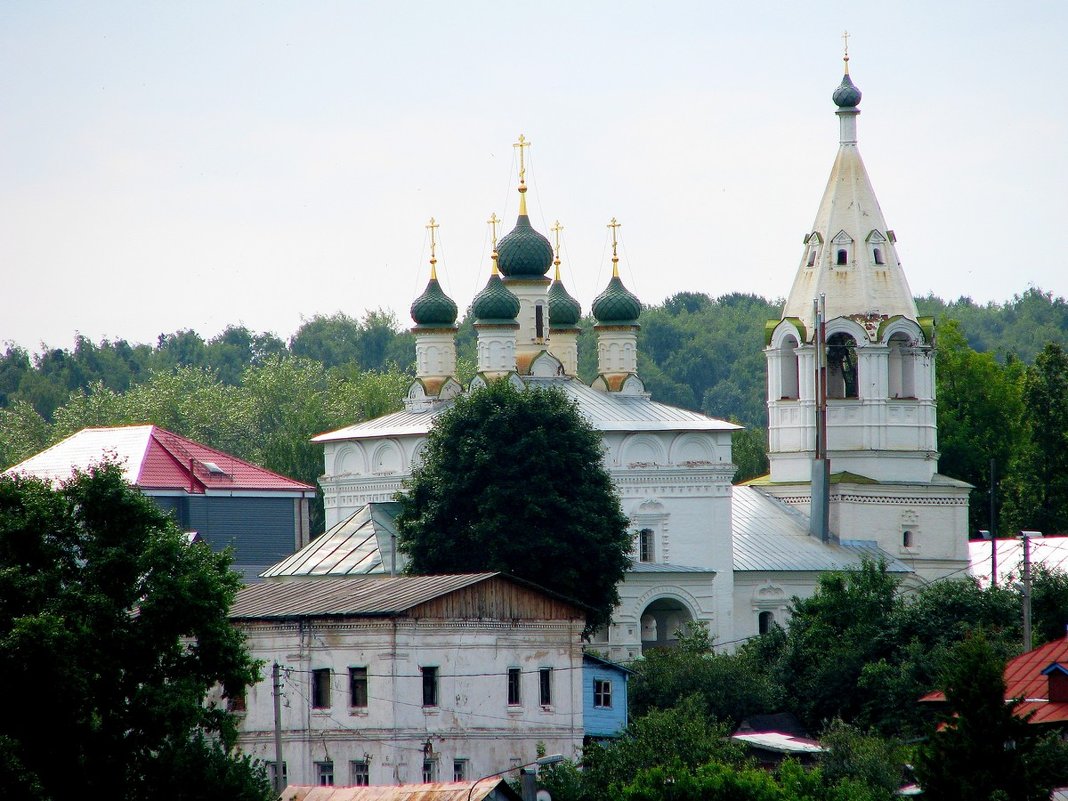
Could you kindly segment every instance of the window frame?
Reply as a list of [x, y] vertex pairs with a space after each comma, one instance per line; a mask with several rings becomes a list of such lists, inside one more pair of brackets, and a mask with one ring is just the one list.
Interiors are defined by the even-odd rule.
[[612, 688], [612, 680], [604, 678], [594, 678], [593, 683], [593, 704], [595, 709], [613, 709]]
[[335, 786], [335, 781], [334, 764], [332, 760], [314, 763], [316, 774], [316, 782], [317, 786]]
[[350, 709], [366, 709], [369, 704], [369, 687], [368, 668], [364, 666], [349, 666], [349, 703]]
[[332, 671], [330, 668], [318, 668], [312, 670], [312, 682], [311, 705], [313, 709], [330, 709], [332, 704], [332, 695], [331, 691]]
[[350, 776], [352, 786], [370, 786], [369, 765], [370, 763], [366, 760], [350, 760]]
[[465, 757], [457, 757], [453, 759], [453, 782], [464, 782], [468, 781], [469, 765], [469, 759]]
[[543, 667], [539, 669], [539, 695], [540, 705], [544, 707], [552, 706], [553, 702], [553, 667]]
[[507, 704], [510, 706], [520, 706], [522, 703], [522, 672], [521, 668], [515, 667], [508, 667], [506, 675], [506, 690]]
[[425, 708], [435, 708], [439, 706], [439, 671], [438, 666], [431, 666], [420, 666], [422, 682], [422, 706]]

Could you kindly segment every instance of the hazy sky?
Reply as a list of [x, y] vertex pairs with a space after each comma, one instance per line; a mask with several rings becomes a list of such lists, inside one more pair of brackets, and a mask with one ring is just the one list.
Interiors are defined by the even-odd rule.
[[464, 309], [489, 276], [488, 216], [495, 211], [511, 229], [516, 213], [514, 142], [521, 132], [528, 137], [531, 222], [545, 234], [556, 218], [563, 223], [564, 282], [586, 309], [610, 277], [607, 221], [619, 218], [623, 279], [646, 303], [657, 303], [678, 291], [749, 292], [780, 298], [788, 291], [837, 149], [838, 122], [829, 96], [841, 78], [841, 32], [850, 30], [851, 75], [862, 92], [859, 144], [914, 293], [1002, 301], [1033, 286], [1068, 295], [1068, 89], [1068, 2], [1047, 2], [601, 2], [59, 2], [4, 0], [0, 10], [0, 341], [70, 348], [75, 334], [153, 343], [158, 334], [190, 327], [209, 339], [231, 322], [289, 337], [310, 316], [388, 307], [407, 326], [409, 305], [428, 280], [426, 219], [440, 221], [439, 275], [447, 291]]

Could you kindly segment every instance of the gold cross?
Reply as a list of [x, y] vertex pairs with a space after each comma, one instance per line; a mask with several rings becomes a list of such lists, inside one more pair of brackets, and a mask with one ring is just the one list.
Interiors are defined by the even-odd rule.
[[524, 152], [525, 148], [529, 147], [530, 143], [523, 134], [520, 134], [516, 143], [513, 143], [513, 147], [519, 149], [519, 160], [520, 164], [519, 171], [519, 181], [522, 186], [525, 182], [525, 167]]
[[612, 230], [612, 240], [613, 254], [612, 258], [613, 266], [613, 277], [618, 277], [617, 235], [617, 229], [622, 225], [613, 217], [607, 226]]
[[555, 249], [557, 258], [559, 257], [560, 243], [560, 233], [564, 228], [558, 220], [554, 222], [554, 223], [551, 229], [555, 237]]
[[843, 32], [842, 37], [844, 44], [844, 55], [843, 59], [845, 64], [845, 70], [848, 74], [848, 61], [849, 63], [848, 44], [849, 34], [847, 30]]
[[496, 216], [495, 211], [491, 216], [491, 218], [486, 222], [492, 226], [492, 237], [493, 249], [496, 250], [497, 240], [497, 226], [501, 221]]
[[431, 279], [436, 278], [436, 254], [436, 245], [435, 230], [440, 227], [433, 217], [431, 217], [428, 224], [425, 227], [430, 231], [431, 245], [431, 255], [430, 259], [431, 269]]

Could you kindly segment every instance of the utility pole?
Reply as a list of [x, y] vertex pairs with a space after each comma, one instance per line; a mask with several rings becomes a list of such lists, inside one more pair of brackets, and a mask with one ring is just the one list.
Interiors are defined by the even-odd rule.
[[284, 763], [282, 749], [281, 725], [282, 719], [280, 666], [276, 661], [272, 667], [273, 687], [274, 717], [275, 722], [274, 733], [275, 755], [275, 792], [281, 794], [284, 789], [283, 780]]
[[1032, 633], [1031, 629], [1032, 619], [1031, 576], [1030, 541], [1031, 537], [1042, 536], [1041, 532], [1024, 530], [1020, 532], [1023, 544], [1023, 644], [1025, 653], [1032, 650]]
[[991, 458], [990, 464], [989, 501], [989, 521], [992, 547], [991, 558], [991, 567], [992, 571], [991, 580], [992, 586], [997, 587], [997, 544], [996, 521], [996, 499], [995, 480], [996, 460]]

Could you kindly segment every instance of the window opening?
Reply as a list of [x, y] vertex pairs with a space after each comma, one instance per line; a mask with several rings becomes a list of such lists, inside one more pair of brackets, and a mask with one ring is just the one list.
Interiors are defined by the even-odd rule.
[[913, 531], [907, 529], [903, 531], [902, 542], [903, 547], [909, 548], [913, 547], [914, 541]]
[[317, 784], [320, 786], [334, 786], [334, 769], [332, 760], [324, 762], [315, 762], [317, 778]]
[[542, 668], [539, 670], [540, 704], [543, 706], [548, 706], [552, 704], [552, 668]]
[[276, 762], [265, 762], [272, 786], [280, 792], [288, 785], [288, 779], [287, 764], [284, 760], [282, 763], [282, 772], [281, 783], [279, 786], [277, 774]]
[[438, 705], [438, 667], [421, 667], [422, 679], [422, 702], [423, 706], [433, 707]]
[[884, 265], [885, 262], [883, 256], [881, 249], [875, 247], [873, 250], [874, 261], [876, 265]]
[[458, 758], [453, 760], [453, 781], [459, 782], [468, 780], [468, 760], [463, 758]]
[[535, 334], [537, 339], [540, 340], [544, 338], [544, 305], [540, 303], [535, 306]]
[[612, 681], [604, 679], [594, 679], [594, 708], [612, 708]]
[[423, 783], [430, 783], [436, 781], [436, 760], [432, 759], [424, 759], [422, 766], [422, 779]]
[[367, 761], [363, 760], [359, 760], [350, 762], [351, 770], [351, 782], [353, 786], [369, 786], [369, 765]]
[[772, 611], [761, 611], [758, 616], [758, 632], [762, 635], [770, 632], [774, 621], [774, 617]]
[[242, 713], [246, 711], [246, 702], [245, 689], [243, 686], [240, 690], [227, 697], [227, 708], [229, 712], [236, 713]]
[[350, 691], [350, 706], [354, 708], [365, 708], [368, 704], [368, 676], [366, 667], [349, 667]]
[[848, 253], [846, 249], [838, 249], [837, 252], [836, 265], [846, 265], [847, 261]]
[[330, 668], [312, 670], [312, 704], [313, 708], [320, 709], [329, 708], [331, 705], [331, 672]]
[[649, 528], [645, 528], [639, 531], [639, 561], [645, 563], [650, 563], [655, 561], [655, 539], [653, 530]]
[[806, 266], [810, 267], [814, 266], [816, 257], [816, 248], [810, 248], [809, 252]]
[[519, 705], [521, 702], [521, 670], [518, 668], [509, 668], [507, 672], [507, 703], [510, 705]]
[[847, 334], [836, 333], [827, 340], [827, 367], [828, 371], [827, 392], [829, 398], [858, 398], [858, 383], [856, 349], [855, 341]]

